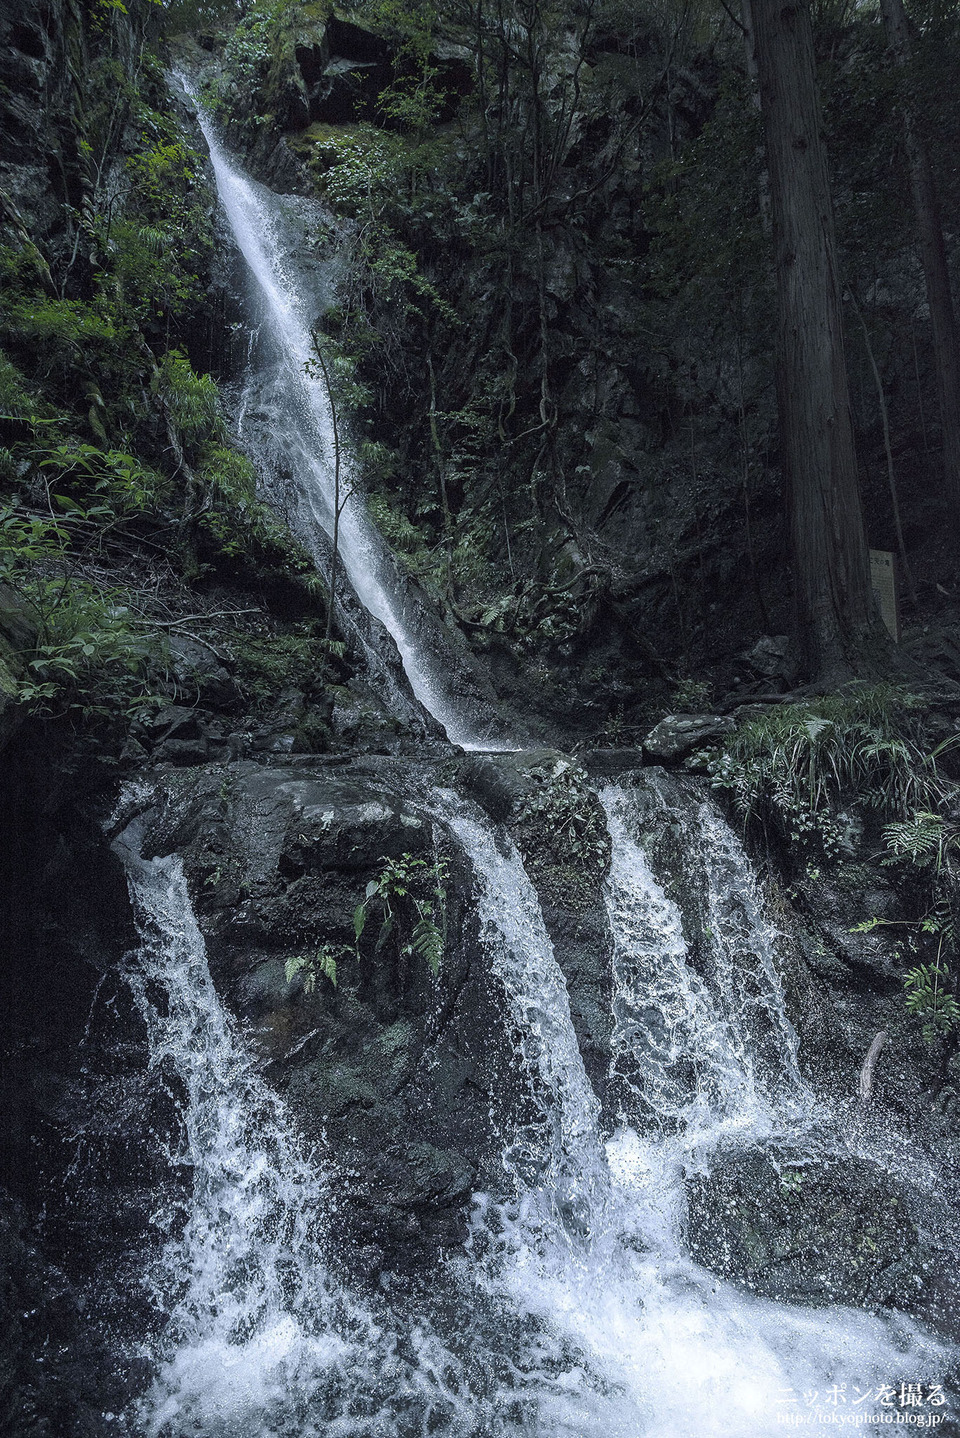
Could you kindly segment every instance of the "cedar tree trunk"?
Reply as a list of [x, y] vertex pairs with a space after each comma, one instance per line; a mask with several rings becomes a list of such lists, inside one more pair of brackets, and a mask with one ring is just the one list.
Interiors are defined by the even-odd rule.
[[778, 308], [777, 385], [782, 461], [789, 523], [796, 621], [801, 666], [812, 679], [835, 683], [860, 670], [873, 626], [873, 609], [849, 403], [831, 200], [821, 131], [809, 0], [753, 0], [752, 9], [770, 185]]

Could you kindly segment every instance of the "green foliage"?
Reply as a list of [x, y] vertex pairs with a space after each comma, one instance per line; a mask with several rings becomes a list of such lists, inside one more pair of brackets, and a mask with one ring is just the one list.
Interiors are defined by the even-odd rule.
[[952, 991], [956, 984], [949, 969], [940, 962], [920, 965], [910, 970], [904, 979], [905, 1001], [908, 1012], [922, 1021], [925, 1041], [932, 1042], [936, 1037], [954, 1034], [960, 1027], [960, 1004]]
[[140, 631], [129, 593], [121, 588], [106, 589], [76, 576], [72, 568], [70, 551], [78, 523], [97, 526], [96, 506], [85, 509], [71, 505], [61, 520], [8, 509], [0, 510], [0, 579], [17, 591], [36, 626], [36, 640], [22, 656], [17, 698], [35, 712], [55, 715], [75, 710], [83, 719], [133, 717], [142, 709], [159, 703], [151, 682], [163, 654], [159, 640]]
[[445, 949], [448, 861], [440, 855], [431, 861], [406, 853], [397, 858], [381, 857], [381, 870], [367, 883], [364, 896], [353, 912], [353, 945], [325, 943], [314, 950], [292, 956], [284, 963], [287, 984], [302, 974], [304, 994], [314, 993], [318, 979], [323, 976], [336, 989], [339, 975], [339, 965], [346, 957], [360, 958], [360, 942], [372, 914], [380, 920], [373, 953], [379, 954], [392, 939], [404, 973], [415, 958], [424, 959], [433, 977], [438, 976]]
[[222, 437], [222, 428], [218, 387], [212, 376], [196, 374], [184, 352], [172, 348], [164, 354], [160, 362], [160, 382], [163, 394], [177, 428], [189, 442], [196, 444]]
[[938, 814], [918, 809], [908, 819], [884, 825], [884, 839], [888, 854], [880, 861], [886, 865], [906, 861], [919, 868], [932, 868], [939, 876], [951, 850], [955, 852], [960, 845], [960, 831]]
[[288, 688], [297, 688], [309, 695], [322, 685], [324, 676], [329, 668], [330, 652], [324, 641], [313, 632], [314, 626], [310, 622], [297, 627], [293, 632], [256, 635], [238, 632], [223, 641], [225, 651], [230, 655], [237, 679], [248, 702], [255, 707], [272, 705], [280, 692]]
[[303, 992], [309, 996], [315, 989], [318, 978], [322, 977], [328, 980], [334, 989], [338, 985], [338, 957], [353, 952], [346, 946], [325, 944], [312, 953], [302, 953], [288, 958], [285, 963], [285, 977], [287, 984], [291, 984], [298, 975], [302, 975]]
[[[165, 490], [164, 481], [158, 473], [135, 457], [123, 451], [107, 449], [74, 440], [37, 449], [33, 454], [38, 470], [43, 474], [49, 495], [55, 483], [60, 492], [51, 495], [53, 504], [68, 515], [75, 524], [96, 522], [104, 530], [115, 527], [122, 519], [154, 508]], [[77, 494], [96, 501], [93, 505], [78, 503]]]
[[381, 918], [375, 951], [379, 952], [396, 929], [398, 950], [403, 960], [408, 961], [418, 956], [425, 959], [433, 975], [438, 974], [446, 943], [446, 888], [448, 861], [440, 856], [431, 862], [407, 853], [396, 859], [382, 857], [383, 866], [378, 875], [367, 884], [364, 898], [354, 911], [354, 933], [357, 944], [365, 929], [371, 909], [377, 909]]
[[206, 85], [203, 94], [204, 103], [225, 122], [244, 132], [248, 141], [254, 141], [258, 133], [281, 126], [283, 122], [284, 91], [289, 80], [293, 61], [293, 28], [297, 11], [285, 0], [249, 0], [230, 35], [223, 53], [221, 74]]
[[687, 712], [696, 713], [705, 711], [710, 704], [712, 687], [708, 681], [696, 680], [688, 676], [679, 681], [671, 701], [671, 709], [677, 712]]
[[187, 146], [171, 119], [154, 111], [144, 111], [140, 150], [125, 162], [131, 191], [124, 211], [115, 219], [111, 212], [96, 217], [93, 229], [104, 263], [115, 273], [123, 301], [137, 322], [150, 328], [160, 323], [186, 326], [207, 304], [204, 278], [214, 249], [210, 217], [200, 191], [201, 163], [198, 154]]
[[367, 495], [367, 507], [372, 519], [390, 547], [411, 571], [422, 577], [427, 577], [433, 565], [431, 552], [426, 543], [422, 527], [414, 523], [388, 494], [381, 492]]
[[127, 334], [108, 307], [100, 303], [52, 298], [41, 294], [14, 299], [5, 310], [5, 325], [10, 333], [31, 340], [55, 350], [66, 346], [78, 348], [92, 344], [114, 345]]
[[14, 364], [0, 350], [0, 419], [33, 420], [37, 413], [37, 403], [30, 393], [23, 376]]
[[586, 908], [598, 898], [602, 881], [610, 862], [611, 842], [603, 810], [583, 771], [567, 760], [560, 760], [548, 770], [539, 772], [537, 788], [517, 806], [511, 828], [531, 875], [547, 892], [552, 901], [566, 908], [576, 910]]
[[203, 448], [195, 470], [197, 481], [213, 503], [220, 502], [235, 509], [250, 513], [254, 523], [259, 516], [256, 497], [256, 475], [250, 460], [239, 451], [221, 443], [208, 443]]
[[863, 803], [880, 814], [907, 817], [917, 806], [929, 810], [946, 790], [923, 730], [920, 701], [905, 691], [888, 685], [862, 687], [806, 703], [783, 705], [739, 727], [705, 762], [712, 787], [729, 795], [742, 815], [769, 823], [790, 841], [836, 857], [842, 849], [846, 823], [838, 814], [844, 803]]
[[320, 131], [321, 138], [312, 147], [311, 159], [321, 181], [321, 190], [331, 207], [339, 213], [355, 218], [362, 213], [367, 218], [380, 214], [393, 194], [403, 172], [404, 145], [397, 137], [386, 134], [371, 124], [363, 123], [343, 130], [325, 127]]

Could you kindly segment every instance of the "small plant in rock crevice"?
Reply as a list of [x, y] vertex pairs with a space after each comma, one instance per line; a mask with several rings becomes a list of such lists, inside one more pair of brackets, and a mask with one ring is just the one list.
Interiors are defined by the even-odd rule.
[[907, 1011], [922, 1021], [924, 1039], [930, 1044], [939, 1036], [952, 1035], [960, 1026], [960, 1006], [954, 992], [956, 981], [950, 970], [941, 962], [922, 964], [910, 970], [904, 978]]
[[326, 944], [309, 953], [302, 953], [288, 958], [285, 963], [285, 977], [287, 984], [291, 984], [298, 975], [302, 975], [303, 992], [308, 995], [313, 993], [319, 978], [326, 978], [335, 989], [338, 981], [338, 958], [353, 952], [348, 946]]
[[671, 707], [674, 711], [684, 713], [697, 713], [705, 711], [709, 706], [712, 695], [712, 686], [708, 681], [695, 679], [688, 675], [679, 681], [672, 696]]
[[367, 883], [364, 897], [353, 911], [354, 944], [326, 943], [311, 951], [292, 956], [285, 961], [285, 980], [289, 985], [300, 975], [305, 995], [313, 993], [319, 979], [324, 978], [336, 989], [338, 982], [338, 964], [346, 958], [360, 959], [360, 942], [371, 916], [379, 916], [380, 923], [374, 947], [374, 954], [381, 954], [391, 937], [395, 938], [402, 978], [406, 975], [413, 960], [418, 957], [424, 959], [435, 979], [439, 973], [446, 945], [448, 859], [438, 855], [432, 861], [406, 853], [396, 859], [381, 855], [382, 869]]
[[434, 977], [438, 974], [446, 943], [446, 885], [449, 861], [440, 856], [431, 862], [406, 853], [397, 859], [383, 858], [383, 867], [378, 875], [367, 883], [364, 899], [357, 906], [353, 915], [355, 938], [358, 945], [372, 910], [380, 913], [380, 926], [374, 951], [379, 953], [396, 929], [400, 958], [405, 968], [416, 955], [425, 958]]
[[588, 783], [586, 774], [569, 760], [560, 760], [551, 769], [540, 772], [538, 788], [520, 803], [511, 822], [512, 833], [533, 879], [542, 886], [548, 898], [563, 908], [578, 910], [588, 908], [599, 896], [601, 884], [610, 862], [611, 842], [602, 807]]

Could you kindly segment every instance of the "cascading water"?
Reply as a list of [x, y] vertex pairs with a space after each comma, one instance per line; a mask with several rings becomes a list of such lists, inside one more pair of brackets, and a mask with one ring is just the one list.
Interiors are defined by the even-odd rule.
[[330, 1329], [333, 1296], [327, 1284], [318, 1231], [328, 1212], [329, 1196], [323, 1174], [300, 1154], [276, 1096], [251, 1073], [250, 1063], [213, 987], [181, 864], [175, 856], [147, 861], [140, 858], [136, 820], [119, 842], [144, 944], [128, 978], [148, 1032], [152, 1065], [183, 1090], [183, 1143], [173, 1160], [192, 1169], [192, 1192], [181, 1231], [169, 1242], [154, 1280], [156, 1306], [167, 1316], [162, 1341], [162, 1361], [141, 1409], [146, 1433], [155, 1434], [197, 1421], [207, 1433], [230, 1432], [238, 1416], [266, 1416], [306, 1369], [322, 1373], [342, 1360], [347, 1345]]
[[566, 983], [549, 939], [535, 892], [514, 846], [501, 854], [490, 826], [465, 813], [457, 796], [449, 791], [443, 794], [441, 812], [469, 855], [478, 880], [477, 904], [491, 966], [503, 985], [524, 1068], [536, 1086], [543, 1123], [530, 1135], [511, 1134], [505, 1161], [509, 1172], [537, 1177], [537, 1183], [565, 1206], [590, 1201], [607, 1180], [598, 1136], [599, 1105], [585, 1072], [571, 1018]]
[[114, 843], [124, 863], [142, 944], [127, 977], [147, 1032], [152, 1065], [181, 1097], [182, 1136], [169, 1155], [173, 1164], [190, 1170], [192, 1182], [181, 1213], [154, 1216], [172, 1235], [145, 1279], [163, 1323], [160, 1333], [145, 1346], [154, 1375], [126, 1430], [146, 1438], [267, 1438], [359, 1438], [387, 1433], [469, 1432], [455, 1388], [446, 1385], [443, 1374], [456, 1364], [439, 1338], [414, 1326], [403, 1335], [414, 1362], [397, 1356], [398, 1333], [331, 1275], [330, 1254], [335, 1249], [337, 1204], [327, 1164], [305, 1153], [277, 1095], [259, 1079], [213, 985], [179, 857], [141, 858], [139, 820], [133, 820]]
[[[801, 1076], [774, 958], [776, 936], [744, 852], [713, 807], [695, 791], [647, 776], [633, 788], [608, 787], [601, 793], [613, 846], [605, 900], [612, 947], [611, 1112], [604, 1116], [580, 1058], [565, 981], [522, 861], [501, 830], [448, 791], [425, 804], [470, 859], [485, 964], [502, 986], [504, 1020], [526, 1088], [520, 1117], [500, 1115], [500, 1182], [476, 1197], [466, 1251], [439, 1264], [429, 1283], [358, 1296], [335, 1262], [339, 1178], [334, 1156], [305, 1154], [281, 1100], [255, 1075], [214, 987], [179, 859], [142, 859], [135, 820], [119, 839], [143, 942], [129, 980], [145, 1024], [154, 1066], [182, 1099], [182, 1134], [170, 1160], [191, 1170], [192, 1187], [181, 1214], [157, 1215], [169, 1234], [161, 1262], [146, 1276], [164, 1325], [145, 1347], [154, 1377], [125, 1426], [137, 1438], [426, 1438], [676, 1438], [762, 1438], [797, 1420], [829, 1422], [829, 1391], [868, 1394], [880, 1384], [942, 1380], [948, 1353], [912, 1321], [843, 1308], [811, 1309], [750, 1297], [697, 1265], [685, 1245], [686, 1177], [707, 1172], [721, 1145], [813, 1144], [821, 1115]], [[299, 298], [301, 272], [283, 247], [276, 203], [230, 163], [201, 116], [224, 207], [262, 303], [274, 347], [273, 390], [282, 410], [284, 463], [293, 473], [303, 531], [319, 553], [333, 516], [330, 415], [326, 393], [304, 368], [311, 353], [309, 304]], [[353, 499], [343, 514], [342, 559], [358, 596], [394, 635], [416, 695], [460, 744], [491, 747], [472, 730], [395, 596], [380, 540]], [[680, 834], [686, 882], [697, 895], [701, 935], [694, 954], [676, 901], [668, 897], [638, 839], [640, 790]], [[866, 1396], [857, 1408], [864, 1422], [880, 1413]]]
[[[691, 968], [678, 910], [661, 889], [636, 838], [633, 801], [627, 792], [611, 786], [602, 792], [614, 848], [606, 896], [614, 954], [614, 1023], [611, 1066], [626, 1107], [606, 1148], [610, 1183], [594, 1186], [579, 1235], [535, 1194], [514, 1213], [478, 1205], [476, 1250], [485, 1254], [481, 1280], [538, 1320], [542, 1391], [539, 1432], [648, 1436], [777, 1434], [795, 1413], [807, 1423], [830, 1421], [830, 1391], [864, 1395], [858, 1411], [880, 1421], [866, 1395], [904, 1375], [943, 1377], [944, 1349], [908, 1319], [875, 1317], [850, 1309], [812, 1310], [748, 1296], [693, 1263], [684, 1245], [685, 1173], [706, 1166], [718, 1144], [734, 1139], [744, 1147], [776, 1136], [795, 1145], [806, 1143], [815, 1108], [797, 1069], [795, 1044], [771, 956], [772, 930], [758, 903], [755, 881], [737, 840], [708, 805], [691, 805], [693, 849], [723, 854], [708, 899], [715, 953], [725, 947], [732, 966], [711, 985]], [[779, 1043], [751, 1042], [758, 1007]], [[732, 967], [747, 954], [738, 989]], [[588, 1144], [585, 1168], [595, 1162]]]
[[[690, 963], [680, 912], [654, 878], [647, 855], [631, 834], [632, 803], [625, 790], [611, 785], [601, 795], [613, 844], [607, 898], [614, 946], [613, 1075], [633, 1098], [622, 1115], [634, 1121], [650, 1118], [668, 1131], [680, 1124], [687, 1135], [705, 1133], [713, 1143], [725, 1130], [758, 1139], [778, 1128], [777, 1103], [796, 1119], [807, 1115], [812, 1101], [800, 1078], [794, 1032], [785, 1015], [780, 980], [772, 960], [774, 933], [764, 914], [751, 867], [735, 837], [712, 806], [697, 795], [683, 813], [686, 859], [700, 859], [685, 883], [704, 896], [709, 975], [702, 977]], [[666, 804], [653, 778], [651, 790]]]
[[[774, 1434], [804, 1393], [824, 1399], [833, 1384], [863, 1394], [883, 1383], [942, 1379], [946, 1355], [937, 1343], [907, 1319], [874, 1317], [851, 1309], [811, 1310], [747, 1296], [693, 1263], [684, 1246], [684, 1175], [730, 1138], [745, 1145], [774, 1136], [803, 1143], [816, 1113], [799, 1075], [770, 952], [771, 928], [742, 885], [752, 877], [733, 835], [710, 833], [718, 819], [709, 809], [690, 842], [723, 840], [728, 888], [719, 877], [711, 910], [733, 952], [751, 954], [749, 992], [701, 978], [691, 968], [677, 909], [666, 897], [637, 841], [632, 794], [612, 787], [603, 792], [614, 848], [606, 899], [614, 947], [614, 1025], [611, 1065], [626, 1098], [613, 1135], [604, 1142], [600, 1113], [577, 1047], [565, 984], [519, 856], [478, 812], [446, 792], [430, 802], [471, 858], [486, 961], [503, 986], [508, 1023], [534, 1099], [534, 1120], [502, 1135], [503, 1189], [477, 1196], [466, 1254], [443, 1265], [430, 1292], [359, 1299], [331, 1273], [331, 1235], [336, 1226], [337, 1169], [304, 1156], [279, 1100], [251, 1071], [238, 1034], [215, 993], [178, 859], [140, 859], [135, 826], [120, 840], [144, 940], [138, 967], [130, 974], [157, 1065], [184, 1089], [184, 1141], [176, 1159], [193, 1169], [193, 1196], [151, 1282], [167, 1324], [151, 1352], [156, 1374], [130, 1430], [154, 1438], [312, 1438], [367, 1434], [583, 1438]], [[753, 1047], [742, 1017], [760, 1001], [781, 1043]]]
[[[241, 414], [241, 437], [252, 444], [263, 466], [284, 473], [283, 502], [294, 507], [290, 519], [326, 575], [337, 510], [339, 561], [364, 609], [383, 624], [396, 644], [411, 689], [425, 709], [444, 727], [451, 741], [471, 749], [507, 749], [479, 719], [477, 696], [458, 701], [452, 691], [449, 655], [434, 652], [426, 634], [426, 617], [414, 601], [403, 597], [389, 553], [357, 493], [347, 446], [335, 437], [330, 398], [325, 381], [318, 371], [310, 325], [331, 296], [319, 292], [317, 279], [284, 239], [284, 211], [276, 196], [244, 175], [226, 154], [202, 108], [197, 119], [206, 141], [223, 212], [248, 268], [250, 284], [272, 355], [261, 371], [250, 368]], [[411, 707], [372, 644], [359, 634], [380, 687], [396, 712], [402, 715]], [[259, 438], [252, 414], [259, 408], [266, 414]], [[293, 200], [286, 207], [308, 208], [309, 203]]]

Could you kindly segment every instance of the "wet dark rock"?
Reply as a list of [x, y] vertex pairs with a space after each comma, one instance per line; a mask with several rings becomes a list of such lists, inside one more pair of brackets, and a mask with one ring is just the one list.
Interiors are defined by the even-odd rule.
[[731, 717], [705, 714], [668, 715], [649, 732], [643, 742], [643, 749], [657, 762], [675, 762], [683, 758], [698, 747], [723, 737], [734, 729], [735, 723]]
[[796, 671], [796, 666], [792, 656], [790, 638], [786, 635], [762, 635], [750, 650], [742, 656], [752, 670], [765, 678], [783, 680], [786, 684], [793, 681]]
[[212, 708], [223, 709], [234, 707], [241, 702], [241, 694], [235, 679], [208, 645], [183, 635], [173, 634], [168, 641], [171, 673], [181, 695]]
[[[895, 922], [903, 916], [903, 900], [889, 880], [889, 871], [859, 859], [820, 868], [810, 864], [797, 878], [796, 887], [802, 908], [802, 918], [807, 918], [805, 947], [812, 969], [830, 981], [861, 971], [874, 982], [901, 982], [904, 970], [904, 936]], [[880, 926], [867, 933], [857, 928], [872, 917], [892, 921], [892, 927]]]
[[330, 124], [346, 124], [372, 118], [376, 112], [380, 93], [389, 84], [392, 74], [391, 66], [373, 62], [355, 61], [335, 58], [329, 62], [320, 79], [309, 93], [309, 120]]
[[331, 708], [329, 720], [331, 732], [342, 746], [376, 754], [389, 754], [397, 751], [402, 730], [398, 721], [375, 696], [364, 691], [351, 690], [336, 694]]
[[558, 751], [544, 749], [511, 753], [473, 754], [464, 759], [460, 770], [464, 787], [496, 822], [507, 822], [524, 800], [530, 798], [538, 787], [537, 770], [564, 760]]
[[578, 754], [579, 761], [594, 780], [603, 781], [615, 780], [625, 773], [640, 766], [643, 762], [642, 751], [634, 747], [590, 748]]
[[[182, 852], [217, 987], [246, 1025], [266, 1078], [280, 1090], [304, 1135], [336, 1156], [353, 1202], [343, 1208], [343, 1243], [368, 1251], [373, 1244], [387, 1266], [428, 1262], [431, 1251], [462, 1241], [469, 1192], [499, 1164], [490, 1113], [517, 1101], [513, 1056], [502, 1021], [500, 994], [469, 919], [472, 874], [454, 835], [424, 810], [424, 796], [435, 781], [429, 768], [373, 756], [362, 761], [270, 767], [244, 762], [186, 773], [178, 784], [164, 780], [165, 802], [152, 813], [144, 838], [144, 854]], [[386, 859], [417, 854], [432, 864], [436, 845], [451, 860], [446, 904], [447, 948], [436, 978], [420, 956], [404, 956], [394, 942], [381, 942], [379, 919], [372, 915], [355, 952], [353, 912]], [[325, 944], [337, 953], [337, 985], [320, 976], [309, 993], [299, 976], [287, 982], [284, 965], [293, 955], [314, 953]]]
[[[551, 749], [469, 756], [459, 767], [464, 787], [496, 822], [506, 823], [525, 858], [526, 870], [538, 893], [546, 927], [568, 986], [571, 1016], [589, 1078], [602, 1100], [608, 1076], [612, 1022], [609, 1002], [611, 981], [609, 926], [600, 887], [605, 866], [600, 855], [575, 851], [576, 826], [565, 827], [562, 837], [553, 831], [553, 825], [536, 815], [537, 800], [554, 777], [578, 768], [577, 762]], [[596, 820], [605, 826], [598, 800], [592, 794], [585, 797]], [[574, 853], [566, 852], [564, 838], [574, 838]]]
[[688, 1186], [689, 1208], [688, 1235], [693, 1256], [720, 1276], [764, 1297], [813, 1305], [850, 1304], [874, 1310], [884, 1308], [915, 1309], [922, 1298], [926, 1270], [933, 1256], [925, 1247], [902, 1185], [878, 1166], [864, 1159], [780, 1155], [762, 1150], [732, 1151], [720, 1155], [709, 1177], [692, 1179]]

